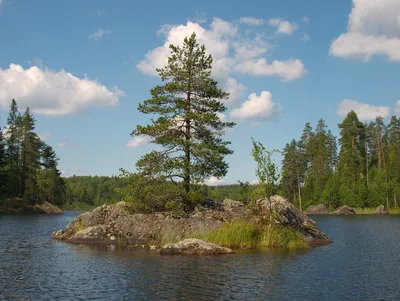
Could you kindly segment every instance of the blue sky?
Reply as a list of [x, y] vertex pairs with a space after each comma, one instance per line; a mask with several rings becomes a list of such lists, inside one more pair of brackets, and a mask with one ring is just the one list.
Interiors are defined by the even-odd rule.
[[168, 55], [168, 43], [181, 40], [195, 30], [214, 58], [214, 76], [223, 88], [231, 92], [232, 97], [227, 104], [228, 110], [223, 118], [239, 122], [233, 131], [227, 133], [226, 139], [231, 140], [234, 154], [227, 159], [230, 165], [229, 174], [219, 182], [212, 178], [212, 183], [234, 183], [238, 180], [254, 180], [254, 164], [250, 155], [252, 136], [270, 148], [281, 148], [292, 139], [299, 137], [307, 120], [314, 124], [322, 117], [335, 134], [343, 115], [353, 108], [365, 122], [379, 115], [388, 119], [395, 114], [400, 114], [399, 64], [400, 58], [400, 0], [373, 0], [301, 1], [291, 0], [269, 1], [140, 1], [54, 1], [0, 0], [0, 125], [5, 126], [10, 101], [14, 96], [23, 111], [27, 105], [34, 111], [37, 121], [37, 132], [55, 148], [60, 159], [59, 167], [67, 175], [118, 175], [120, 167], [133, 171], [136, 160], [153, 148], [141, 140], [132, 140], [130, 133], [137, 125], [147, 123], [150, 116], [144, 116], [137, 111], [137, 104], [149, 96], [149, 90], [161, 81], [154, 74], [155, 68], [163, 65]]

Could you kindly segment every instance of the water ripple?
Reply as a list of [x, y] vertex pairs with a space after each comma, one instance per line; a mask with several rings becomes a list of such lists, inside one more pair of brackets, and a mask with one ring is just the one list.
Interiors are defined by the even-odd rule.
[[318, 225], [333, 239], [334, 243], [309, 250], [264, 252], [244, 251], [233, 255], [213, 257], [160, 256], [149, 251], [74, 245], [50, 240], [51, 232], [64, 227], [77, 213], [68, 212], [61, 216], [0, 216], [0, 300], [336, 300], [400, 300], [399, 284], [400, 262], [399, 248], [400, 226], [400, 216], [368, 216], [346, 217], [334, 216], [314, 217]]

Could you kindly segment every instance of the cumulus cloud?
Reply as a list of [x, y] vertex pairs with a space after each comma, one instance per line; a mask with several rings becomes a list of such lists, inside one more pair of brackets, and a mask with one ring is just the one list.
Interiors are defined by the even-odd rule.
[[132, 148], [134, 148], [138, 147], [143, 146], [149, 143], [149, 138], [146, 136], [137, 136], [127, 142], [126, 146]]
[[383, 118], [387, 117], [390, 113], [390, 107], [384, 106], [377, 106], [361, 103], [357, 101], [349, 99], [346, 99], [339, 103], [337, 107], [337, 115], [343, 118], [352, 110], [357, 114], [358, 118], [362, 121], [367, 121], [374, 120], [380, 116]]
[[103, 36], [109, 35], [113, 32], [109, 29], [102, 29], [100, 28], [94, 32], [90, 35], [89, 36], [90, 39], [96, 40], [100, 40]]
[[[230, 92], [230, 98], [226, 103], [231, 104], [240, 98], [245, 88], [243, 85], [238, 82], [234, 75], [238, 73], [245, 73], [252, 76], [261, 76], [276, 75], [280, 77], [285, 81], [297, 79], [301, 77], [305, 74], [305, 68], [302, 62], [298, 59], [292, 59], [284, 61], [275, 60], [269, 65], [263, 56], [268, 52], [268, 43], [264, 40], [261, 27], [259, 32], [252, 31], [250, 35], [248, 30], [241, 31], [241, 23], [236, 24], [215, 18], [208, 27], [189, 21], [185, 24], [177, 25], [163, 25], [157, 34], [165, 35], [164, 44], [147, 52], [144, 57], [136, 66], [138, 70], [145, 74], [153, 76], [158, 76], [156, 69], [166, 67], [170, 53], [169, 45], [182, 45], [184, 38], [189, 36], [195, 31], [198, 43], [206, 46], [208, 53], [212, 54], [213, 58], [213, 64], [212, 75], [219, 83], [222, 88]], [[253, 20], [242, 18], [242, 22], [256, 22]]]
[[262, 91], [260, 95], [261, 96], [257, 96], [255, 92], [249, 95], [247, 100], [243, 102], [240, 108], [233, 109], [230, 114], [233, 119], [244, 120], [252, 119], [261, 120], [265, 120], [270, 119], [275, 112], [279, 111], [280, 104], [273, 102], [272, 98], [272, 94], [268, 91]]
[[241, 97], [243, 93], [246, 89], [245, 86], [238, 82], [236, 79], [232, 78], [229, 77], [226, 81], [225, 86], [225, 88], [230, 95], [229, 94], [229, 99], [225, 101], [228, 104], [232, 104], [237, 102]]
[[330, 53], [335, 56], [347, 58], [363, 59], [366, 60], [375, 55], [385, 55], [391, 60], [396, 61], [400, 61], [400, 25], [399, 21], [400, 11], [400, 1], [396, 0], [353, 0], [353, 7], [349, 16], [347, 31], [343, 33], [336, 39], [332, 43], [330, 49]]
[[260, 26], [264, 24], [264, 20], [260, 18], [250, 17], [241, 17], [239, 21], [241, 23], [251, 26]]
[[90, 80], [86, 75], [81, 79], [63, 70], [58, 71], [54, 71], [47, 68], [40, 68], [35, 66], [25, 69], [20, 65], [13, 64], [7, 69], [0, 69], [0, 105], [8, 109], [10, 102], [14, 97], [21, 108], [29, 106], [35, 114], [50, 115], [65, 115], [80, 112], [89, 107], [107, 107], [119, 105], [119, 98], [125, 94], [115, 86], [112, 91], [94, 80]]
[[209, 178], [204, 182], [208, 185], [213, 186], [220, 185], [224, 184], [224, 180], [223, 179], [219, 179], [215, 177], [211, 177]]
[[295, 31], [299, 28], [298, 27], [295, 23], [291, 23], [281, 18], [275, 18], [269, 20], [269, 25], [275, 27], [277, 32], [283, 34], [292, 35], [294, 31]]
[[251, 184], [254, 185], [259, 185], [259, 181], [260, 180], [256, 179], [254, 180], [253, 180]]
[[302, 18], [302, 21], [305, 23], [309, 23], [310, 19], [309, 18], [305, 16], [305, 17]]
[[249, 60], [242, 62], [235, 67], [236, 71], [250, 75], [256, 76], [277, 75], [284, 81], [288, 81], [295, 80], [300, 78], [306, 74], [306, 70], [303, 63], [297, 59], [291, 59], [284, 61], [280, 61], [274, 60], [270, 65], [265, 58], [261, 58], [257, 59]]

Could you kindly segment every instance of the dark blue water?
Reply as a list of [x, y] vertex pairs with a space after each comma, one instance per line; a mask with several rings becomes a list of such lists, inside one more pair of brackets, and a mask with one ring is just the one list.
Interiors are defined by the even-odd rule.
[[63, 228], [77, 213], [68, 212], [60, 216], [33, 215], [29, 216], [0, 216], [0, 300], [336, 300], [400, 300], [400, 216], [361, 216], [351, 217], [329, 216], [315, 216], [316, 224], [334, 240], [333, 244], [299, 252], [243, 252], [233, 255], [205, 257], [161, 256], [153, 252], [111, 249], [72, 245], [50, 240], [51, 232]]

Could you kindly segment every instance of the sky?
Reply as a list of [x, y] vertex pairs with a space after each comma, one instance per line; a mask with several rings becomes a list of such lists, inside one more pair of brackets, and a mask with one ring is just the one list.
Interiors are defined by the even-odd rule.
[[234, 154], [226, 158], [230, 167], [225, 179], [207, 179], [208, 184], [224, 184], [235, 183], [239, 180], [253, 182], [255, 165], [251, 156], [251, 136], [268, 147], [281, 149], [294, 138], [299, 138], [306, 122], [315, 125], [322, 117], [334, 134], [338, 133], [337, 125], [350, 110], [354, 110], [362, 121], [368, 122], [381, 115], [387, 122], [392, 115], [400, 115], [400, 0], [345, 0], [327, 1], [313, 0], [181, 1], [75, 0], [65, 1], [43, 0], [0, 0], [0, 127], [5, 126], [11, 99], [15, 98], [22, 113], [28, 105], [36, 118], [36, 131], [46, 142], [54, 147], [60, 159], [59, 166], [64, 176], [81, 175], [118, 175], [120, 167], [134, 172], [136, 160], [154, 148], [145, 138], [129, 136], [136, 126], [149, 123], [150, 117], [137, 111], [138, 104], [149, 97], [151, 88], [161, 83], [155, 69], [166, 64], [169, 53], [168, 44], [182, 44], [184, 37], [196, 32], [199, 44], [204, 44], [214, 58], [212, 75], [223, 89], [230, 92], [230, 97], [225, 103], [227, 110], [221, 118], [238, 123], [225, 137], [231, 144]]

